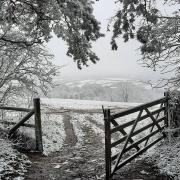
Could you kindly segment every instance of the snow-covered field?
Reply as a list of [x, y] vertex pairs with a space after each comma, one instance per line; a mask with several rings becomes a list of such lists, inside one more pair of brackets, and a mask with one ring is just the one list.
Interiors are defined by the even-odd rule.
[[[71, 124], [75, 135], [77, 140], [76, 146], [81, 146], [86, 140], [86, 132], [84, 132], [84, 128], [90, 128], [96, 136], [100, 137], [102, 142], [104, 142], [104, 124], [102, 106], [105, 108], [110, 108], [114, 109], [115, 108], [126, 109], [140, 104], [136, 103], [112, 102], [101, 101], [79, 100], [66, 99], [50, 98], [42, 98], [41, 100], [43, 112], [42, 115], [43, 139], [44, 143], [44, 152], [47, 154], [58, 150], [63, 147], [67, 134], [66, 127], [63, 126], [67, 121]], [[91, 113], [87, 110], [100, 110], [99, 113]], [[66, 117], [68, 113], [68, 118]], [[75, 111], [78, 110], [78, 112]]]
[[[61, 148], [62, 148], [65, 141], [67, 134], [66, 128], [68, 128], [63, 126], [68, 120], [71, 125], [77, 140], [76, 146], [81, 146], [87, 138], [86, 133], [84, 129], [90, 128], [94, 134], [94, 138], [99, 137], [104, 145], [104, 119], [102, 111], [102, 105], [105, 108], [109, 108], [113, 110], [115, 109], [119, 112], [126, 109], [139, 105], [139, 103], [112, 102], [100, 101], [96, 101], [74, 100], [70, 99], [46, 98], [42, 98], [41, 100], [43, 108], [42, 121], [43, 130], [44, 150], [47, 154], [56, 151]], [[138, 113], [134, 113], [127, 116], [117, 119], [117, 122], [122, 123], [127, 122], [134, 119], [138, 117]], [[136, 130], [144, 125], [153, 122], [149, 119], [141, 122], [137, 125]], [[112, 137], [113, 138], [112, 142], [123, 135], [119, 133], [115, 133]], [[115, 147], [112, 150], [114, 154], [118, 151]], [[141, 133], [141, 137], [146, 134], [148, 130]], [[128, 133], [130, 130], [130, 126], [125, 129]], [[90, 110], [97, 110], [98, 108], [99, 112], [88, 111]], [[68, 113], [68, 118], [66, 117]], [[154, 107], [154, 109], [158, 107]]]
[[143, 82], [139, 80], [130, 79], [116, 78], [101, 78], [89, 79], [83, 78], [81, 79], [75, 79], [57, 80], [56, 82], [58, 85], [51, 90], [48, 94], [48, 97], [54, 98], [71, 99], [91, 100], [119, 102], [146, 102], [157, 99], [158, 98], [162, 96], [163, 96], [163, 91], [160, 89], [153, 89], [150, 84]]
[[121, 102], [116, 102], [100, 101], [82, 100], [69, 99], [51, 98], [41, 98], [41, 102], [44, 106], [56, 108], [67, 109], [85, 110], [92, 109], [102, 109], [102, 106], [104, 106], [104, 108], [119, 108], [123, 109], [133, 107], [139, 105], [140, 103]]
[[[135, 80], [124, 78], [104, 78], [100, 79], [88, 79], [80, 80], [66, 81], [68, 82], [64, 81], [65, 82], [61, 81], [60, 82], [71, 87], [75, 87], [76, 86], [81, 87], [88, 84], [96, 84], [104, 86], [111, 86], [115, 83], [126, 82], [133, 82], [133, 84], [137, 84], [138, 82], [138, 85], [143, 85], [145, 84], [141, 81]], [[149, 87], [146, 83], [146, 87], [150, 88], [150, 84]]]

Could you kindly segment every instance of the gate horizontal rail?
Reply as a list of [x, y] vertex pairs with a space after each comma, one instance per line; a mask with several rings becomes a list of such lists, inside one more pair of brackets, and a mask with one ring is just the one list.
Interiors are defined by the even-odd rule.
[[[116, 132], [120, 130], [118, 129], [123, 129], [134, 124], [135, 120], [132, 120], [128, 122], [115, 127], [112, 129], [111, 128], [111, 133], [115, 133]], [[152, 115], [154, 115], [161, 112], [165, 110], [165, 107], [163, 107], [161, 108], [151, 112]], [[138, 121], [139, 122], [143, 120], [145, 120], [149, 117], [146, 113], [146, 115], [141, 116]]]
[[[104, 115], [105, 127], [105, 156], [106, 176], [106, 180], [110, 180], [113, 176], [115, 172], [128, 163], [154, 145], [160, 141], [166, 136], [163, 129], [169, 125], [167, 120], [168, 116], [167, 112], [168, 104], [168, 96], [156, 100], [145, 104], [143, 104], [138, 106], [115, 114], [111, 114], [110, 109], [106, 109], [103, 111]], [[127, 122], [119, 124], [119, 117], [122, 120], [123, 117], [133, 113], [137, 113], [138, 115], [135, 114], [137, 117]], [[119, 138], [113, 141], [113, 136], [118, 133], [122, 134]], [[112, 154], [112, 148], [116, 148], [115, 147], [119, 149], [119, 152], [115, 154]], [[143, 121], [144, 125], [137, 128], [137, 124]], [[131, 128], [129, 132], [127, 132], [127, 128]], [[137, 152], [132, 151], [133, 148]], [[160, 133], [160, 134], [157, 138], [156, 136]], [[157, 107], [158, 104], [161, 107]], [[125, 153], [127, 155], [124, 157]], [[152, 141], [152, 137], [154, 138]], [[141, 134], [141, 136], [138, 135]]]
[[[10, 122], [4, 122], [4, 124], [6, 124], [13, 125], [13, 126], [9, 131], [9, 137], [10, 137], [22, 126], [33, 128], [35, 128], [36, 147], [36, 150], [40, 152], [43, 152], [42, 134], [41, 119], [40, 99], [39, 98], [35, 98], [34, 100], [33, 98], [33, 108], [31, 109], [25, 108], [21, 108], [5, 106], [0, 106], [0, 109], [5, 110], [12, 111], [27, 112], [27, 113], [18, 123]], [[33, 126], [33, 124], [24, 124], [34, 115], [35, 122]]]
[[121, 112], [120, 113], [116, 113], [116, 114], [110, 116], [110, 118], [114, 119], [124, 116], [137, 112], [145, 108], [148, 108], [162, 103], [166, 101], [166, 97], [162, 97], [164, 98], [161, 98], [157, 100], [147, 103], [137, 106]]
[[0, 109], [4, 110], [17, 111], [25, 112], [29, 112], [33, 109], [23, 108], [11, 107], [5, 106], [7, 107], [3, 106], [0, 106]]

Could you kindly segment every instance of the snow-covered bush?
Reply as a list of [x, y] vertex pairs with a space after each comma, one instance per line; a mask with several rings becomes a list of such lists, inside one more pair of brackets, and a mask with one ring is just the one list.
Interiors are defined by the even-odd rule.
[[180, 137], [177, 138], [170, 141], [172, 142], [170, 142], [167, 140], [163, 142], [160, 146], [158, 146], [154, 152], [155, 153], [153, 157], [156, 162], [157, 165], [160, 170], [161, 173], [169, 175], [175, 177], [175, 180], [179, 180], [180, 178], [180, 165], [179, 167], [180, 161]]
[[23, 178], [26, 171], [27, 166], [30, 165], [30, 162], [25, 155], [21, 154], [16, 150], [12, 148], [12, 145], [8, 140], [0, 139], [0, 179], [12, 180], [12, 179], [16, 180], [17, 178], [18, 180], [25, 179]]

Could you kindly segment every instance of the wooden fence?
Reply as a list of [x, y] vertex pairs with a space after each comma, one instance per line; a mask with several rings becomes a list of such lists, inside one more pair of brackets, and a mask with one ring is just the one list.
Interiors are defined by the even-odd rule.
[[[164, 127], [168, 126], [168, 97], [166, 97], [144, 104], [127, 110], [116, 114], [111, 114], [110, 109], [104, 109], [105, 131], [105, 160], [106, 180], [110, 180], [113, 176], [115, 172], [141, 154], [154, 145], [160, 141], [166, 136], [163, 131]], [[134, 113], [138, 114], [136, 118], [127, 122], [122, 123], [122, 117], [129, 115]], [[112, 142], [113, 138], [112, 139], [113, 134], [118, 134], [116, 133], [120, 133], [119, 139]], [[116, 154], [112, 156], [112, 148], [119, 147], [117, 146], [121, 146]], [[144, 123], [144, 126], [140, 126], [140, 128], [136, 129], [138, 122], [142, 123], [144, 121], [150, 121], [150, 123]], [[143, 137], [138, 135], [144, 131]], [[151, 137], [153, 137], [153, 141], [150, 141]], [[127, 133], [128, 126], [130, 129]], [[160, 135], [156, 134], [160, 133]], [[156, 107], [159, 106], [161, 107]]]
[[[36, 147], [36, 150], [40, 152], [43, 152], [42, 134], [41, 121], [41, 113], [40, 104], [40, 100], [39, 98], [35, 98], [34, 100], [33, 98], [33, 108], [31, 109], [26, 108], [8, 107], [0, 106], [0, 109], [5, 110], [14, 111], [27, 112], [26, 116], [23, 117], [21, 121], [20, 120], [17, 124], [15, 123], [9, 123], [13, 125], [15, 125], [10, 129], [9, 133], [9, 137], [10, 137], [22, 126], [33, 128], [35, 128]], [[30, 119], [33, 114], [34, 115], [35, 125], [29, 124], [24, 123]]]

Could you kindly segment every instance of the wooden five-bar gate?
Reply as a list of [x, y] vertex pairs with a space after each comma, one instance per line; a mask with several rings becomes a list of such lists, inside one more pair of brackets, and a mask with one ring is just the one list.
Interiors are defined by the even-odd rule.
[[[36, 147], [36, 150], [40, 152], [43, 152], [42, 134], [41, 121], [41, 113], [40, 104], [40, 100], [39, 98], [35, 98], [33, 101], [33, 108], [31, 109], [26, 108], [10, 107], [0, 106], [0, 109], [5, 110], [14, 111], [27, 112], [27, 114], [26, 116], [22, 118], [22, 120], [17, 123], [12, 123], [14, 126], [10, 129], [9, 133], [9, 137], [10, 137], [22, 126], [33, 128], [35, 128]], [[34, 114], [34, 117], [35, 121], [34, 125], [30, 124], [26, 124], [25, 122], [29, 120]]]
[[[110, 180], [116, 172], [118, 170], [125, 165], [154, 145], [160, 141], [166, 136], [163, 131], [164, 127], [168, 126], [168, 97], [166, 96], [162, 98], [127, 110], [122, 112], [118, 113], [111, 114], [110, 109], [104, 109], [105, 131], [105, 160], [106, 176], [106, 180]], [[129, 121], [123, 122], [123, 117], [128, 115], [132, 115], [133, 113], [137, 116]], [[111, 153], [113, 148], [116, 150], [115, 154]], [[113, 142], [113, 139], [114, 134], [116, 137]]]

